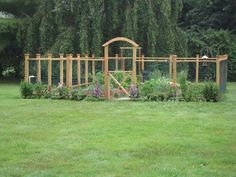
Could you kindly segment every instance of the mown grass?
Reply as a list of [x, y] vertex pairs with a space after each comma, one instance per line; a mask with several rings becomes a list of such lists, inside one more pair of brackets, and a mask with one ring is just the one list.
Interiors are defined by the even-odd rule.
[[82, 102], [47, 100], [24, 100], [20, 98], [18, 84], [0, 83], [0, 176], [20, 176], [49, 177], [60, 176], [71, 177], [75, 176], [90, 177], [124, 177], [177, 177], [235, 177], [236, 171], [236, 83], [230, 83], [224, 99], [220, 103], [216, 103], [152, 102], [132, 102], [126, 101], [120, 102], [116, 101], [106, 102]]

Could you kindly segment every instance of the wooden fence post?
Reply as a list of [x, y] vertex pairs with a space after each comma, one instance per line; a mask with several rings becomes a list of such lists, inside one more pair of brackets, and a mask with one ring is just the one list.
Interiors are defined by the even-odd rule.
[[169, 74], [170, 78], [174, 78], [172, 76], [173, 67], [172, 62], [173, 64], [173, 56], [171, 54], [169, 57]]
[[221, 57], [218, 55], [217, 54], [216, 61], [216, 83], [219, 89], [220, 89], [220, 61]]
[[29, 57], [30, 55], [29, 54], [25, 54], [25, 63], [24, 63], [25, 65], [24, 69], [25, 67], [24, 72], [24, 78], [25, 82], [29, 82]]
[[85, 57], [85, 83], [87, 87], [88, 85], [88, 54], [86, 54]]
[[118, 66], [118, 54], [115, 54], [115, 59], [116, 57], [115, 62], [116, 60], [116, 66], [115, 64], [116, 68], [116, 70], [117, 72], [119, 67]]
[[72, 65], [73, 59], [73, 55], [71, 54], [69, 54], [69, 88], [72, 88], [73, 82], [73, 69]]
[[173, 58], [173, 84], [176, 84], [177, 82], [177, 55], [173, 55], [172, 58], [173, 56], [172, 60]]
[[141, 70], [143, 73], [145, 69], [145, 65], [144, 58], [146, 56], [142, 55]]
[[36, 54], [37, 62], [37, 82], [40, 83], [41, 81], [41, 61], [40, 57], [41, 55], [40, 54]]
[[48, 54], [48, 89], [51, 90], [52, 82], [52, 54]]
[[81, 84], [81, 67], [80, 54], [77, 54], [77, 82], [79, 88]]
[[137, 52], [137, 48], [135, 47], [133, 47], [133, 65], [132, 80], [132, 84], [136, 85], [136, 68], [137, 70], [136, 66]]
[[67, 65], [66, 80], [66, 84], [68, 88], [71, 88], [72, 86], [72, 59], [73, 55], [72, 54], [68, 54], [67, 57]]
[[60, 84], [64, 84], [64, 55], [62, 54], [60, 54]]
[[110, 89], [109, 74], [108, 59], [109, 56], [108, 55], [109, 51], [108, 53], [109, 46], [105, 46], [104, 51], [104, 76], [105, 92], [105, 97], [106, 99], [110, 99]]
[[199, 81], [199, 55], [197, 55], [196, 58], [196, 83], [200, 82]]
[[92, 73], [93, 81], [95, 81], [95, 73], [96, 75], [95, 66], [95, 55], [93, 53], [92, 58]]

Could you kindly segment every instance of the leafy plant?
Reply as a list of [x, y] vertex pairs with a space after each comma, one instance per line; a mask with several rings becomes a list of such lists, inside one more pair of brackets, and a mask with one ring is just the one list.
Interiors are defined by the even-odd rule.
[[97, 83], [93, 91], [93, 96], [97, 98], [100, 98], [102, 95], [102, 91], [100, 86], [99, 83]]
[[33, 85], [27, 82], [23, 81], [22, 81], [20, 85], [21, 94], [24, 99], [28, 98], [32, 98], [33, 94]]
[[38, 98], [40, 98], [47, 95], [48, 94], [48, 90], [47, 85], [45, 85], [41, 83], [38, 83], [33, 85], [34, 91], [35, 96]]
[[220, 95], [219, 90], [216, 84], [212, 82], [206, 82], [203, 87], [203, 92], [202, 90], [203, 96], [207, 102], [218, 102], [220, 98]]
[[86, 95], [81, 92], [81, 91], [77, 89], [73, 89], [71, 92], [71, 100], [80, 101], [84, 100], [86, 97]]
[[130, 94], [130, 98], [133, 100], [137, 98], [139, 98], [139, 91], [137, 87], [135, 86], [137, 85], [131, 85], [130, 88], [129, 92]]

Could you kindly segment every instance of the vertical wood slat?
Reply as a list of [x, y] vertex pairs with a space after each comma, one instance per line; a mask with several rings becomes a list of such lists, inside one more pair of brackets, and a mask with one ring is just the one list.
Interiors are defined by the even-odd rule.
[[73, 72], [72, 63], [73, 59], [72, 61], [73, 57], [73, 55], [71, 54], [69, 54], [69, 88], [72, 88], [73, 82], [72, 83], [73, 76]]
[[25, 82], [29, 82], [29, 57], [30, 55], [29, 54], [25, 54], [25, 65], [24, 74], [24, 78]]
[[80, 56], [81, 58], [80, 54], [77, 54], [77, 83], [79, 88], [81, 84], [81, 63], [80, 58], [81, 60]]
[[36, 54], [37, 62], [37, 82], [40, 83], [41, 81], [41, 61], [40, 57], [41, 55], [40, 54]]
[[177, 82], [177, 55], [173, 55], [172, 57], [173, 61], [173, 84], [176, 84]]
[[141, 69], [143, 73], [145, 69], [145, 64], [144, 57], [146, 56], [142, 55], [142, 60]]
[[106, 99], [110, 99], [110, 87], [109, 76], [109, 72], [108, 68], [109, 70], [108, 63], [108, 56], [109, 58], [108, 53], [109, 47], [107, 46], [105, 46], [104, 51], [104, 76], [105, 92], [105, 97]]
[[137, 48], [135, 47], [133, 47], [133, 65], [132, 80], [132, 84], [136, 85], [136, 67], [137, 53]]
[[169, 74], [170, 78], [173, 78], [172, 74], [173, 68], [173, 57], [171, 54], [169, 57]]
[[85, 83], [87, 87], [88, 85], [88, 56], [86, 53], [85, 58]]
[[216, 83], [219, 89], [220, 89], [220, 61], [221, 57], [218, 55], [216, 58]]
[[62, 54], [60, 54], [60, 84], [64, 84], [64, 55]]
[[95, 66], [95, 55], [93, 53], [92, 57], [93, 61], [92, 59], [92, 76], [94, 82], [95, 80], [95, 73], [96, 75]]
[[51, 90], [52, 82], [52, 54], [48, 54], [48, 89]]
[[197, 55], [196, 58], [196, 83], [200, 82], [199, 81], [199, 55]]
[[116, 63], [115, 67], [116, 65], [116, 71], [120, 70], [119, 69], [118, 65], [119, 67], [118, 62], [118, 54], [115, 54], [115, 59], [116, 57], [115, 61]]
[[66, 84], [68, 88], [71, 88], [72, 86], [72, 59], [73, 55], [72, 54], [68, 54], [67, 57], [67, 61], [66, 59], [67, 63], [67, 67], [65, 68], [67, 68], [66, 75]]

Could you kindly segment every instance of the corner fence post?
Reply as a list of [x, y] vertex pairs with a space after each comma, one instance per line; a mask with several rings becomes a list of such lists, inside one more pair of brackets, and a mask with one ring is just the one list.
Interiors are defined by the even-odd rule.
[[79, 88], [81, 84], [81, 67], [80, 54], [77, 54], [77, 82]]
[[25, 54], [25, 59], [24, 63], [25, 61], [24, 65], [25, 63], [24, 72], [24, 78], [25, 82], [29, 82], [29, 57], [30, 55], [29, 54]]
[[172, 57], [173, 61], [173, 84], [176, 84], [177, 82], [177, 55], [173, 55], [173, 59]]
[[197, 55], [196, 58], [196, 83], [200, 82], [199, 81], [199, 55]]
[[48, 54], [48, 89], [51, 90], [52, 82], [52, 54]]

